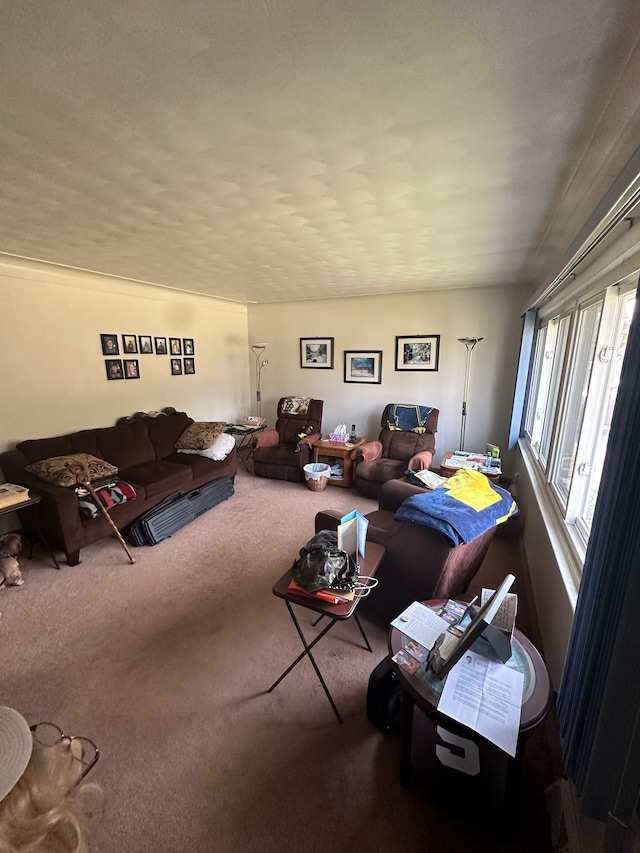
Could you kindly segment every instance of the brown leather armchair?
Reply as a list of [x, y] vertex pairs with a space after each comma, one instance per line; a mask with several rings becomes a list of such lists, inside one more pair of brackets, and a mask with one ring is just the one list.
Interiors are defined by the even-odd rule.
[[[454, 598], [465, 592], [481, 565], [497, 529], [493, 527], [468, 543], [455, 546], [439, 531], [421, 525], [402, 522], [394, 519], [395, 512], [405, 499], [411, 495], [424, 490], [400, 480], [392, 480], [381, 486], [379, 509], [366, 515], [369, 522], [367, 540], [385, 546], [385, 555], [376, 575], [380, 584], [361, 603], [360, 608], [379, 623], [387, 623], [413, 602], [437, 598]], [[331, 510], [316, 513], [314, 530], [336, 529], [342, 513]]]
[[423, 432], [402, 429], [403, 420], [398, 420], [397, 409], [422, 409], [424, 415], [424, 407], [409, 405], [387, 404], [382, 413], [381, 424], [382, 428], [377, 441], [368, 442], [355, 449], [351, 454], [354, 465], [354, 481], [357, 491], [364, 496], [378, 497], [382, 484], [390, 480], [401, 477], [408, 468], [415, 470], [423, 470], [430, 468], [435, 448], [435, 434], [437, 430], [439, 409], [431, 408], [426, 419]]
[[[299, 482], [304, 479], [303, 466], [312, 461], [312, 445], [321, 437], [323, 401], [313, 399], [309, 400], [307, 409], [303, 411], [296, 405], [291, 405], [290, 401], [298, 398], [282, 397], [278, 404], [275, 428], [258, 433], [252, 437], [254, 472], [257, 476]], [[304, 437], [300, 439], [300, 433], [305, 433]]]

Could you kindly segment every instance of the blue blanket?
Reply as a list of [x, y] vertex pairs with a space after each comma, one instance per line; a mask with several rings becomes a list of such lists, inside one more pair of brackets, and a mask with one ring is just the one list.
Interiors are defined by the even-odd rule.
[[426, 432], [426, 426], [428, 418], [433, 408], [416, 405], [398, 404], [390, 404], [388, 411], [388, 425], [390, 430], [414, 431], [412, 432], [422, 433]]
[[463, 470], [454, 475], [443, 485], [434, 490], [414, 495], [404, 501], [395, 514], [395, 519], [404, 522], [421, 524], [440, 531], [454, 546], [472, 541], [483, 533], [517, 513], [517, 506], [510, 493], [490, 482], [483, 474], [469, 470]]

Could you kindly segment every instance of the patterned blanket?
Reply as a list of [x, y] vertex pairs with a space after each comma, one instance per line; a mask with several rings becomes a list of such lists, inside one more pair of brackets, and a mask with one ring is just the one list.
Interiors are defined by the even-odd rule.
[[517, 506], [510, 493], [492, 483], [482, 473], [469, 469], [462, 469], [436, 489], [412, 496], [404, 501], [395, 514], [395, 519], [405, 522], [421, 524], [439, 530], [454, 545], [467, 543], [518, 512]]
[[388, 426], [390, 430], [412, 431], [418, 433], [422, 433], [426, 432], [426, 426], [429, 415], [433, 408], [416, 405], [398, 404], [390, 404], [388, 411]]

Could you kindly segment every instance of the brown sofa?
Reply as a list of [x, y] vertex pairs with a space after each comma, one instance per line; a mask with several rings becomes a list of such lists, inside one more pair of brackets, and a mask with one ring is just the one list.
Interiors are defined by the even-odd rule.
[[132, 419], [112, 427], [89, 429], [61, 436], [23, 441], [14, 450], [0, 454], [0, 467], [6, 481], [25, 486], [43, 498], [37, 508], [39, 533], [51, 548], [63, 551], [70, 566], [79, 564], [81, 548], [114, 533], [105, 517], [90, 518], [79, 511], [77, 495], [73, 489], [52, 485], [24, 469], [29, 464], [53, 457], [76, 453], [89, 453], [118, 467], [118, 477], [134, 486], [136, 499], [113, 506], [109, 513], [120, 530], [170, 495], [195, 489], [222, 477], [234, 479], [237, 467], [237, 452], [235, 446], [224, 460], [215, 461], [199, 454], [177, 453], [174, 448], [177, 440], [193, 421], [186, 413], [174, 411], [170, 414], [147, 419]]
[[[423, 490], [400, 480], [390, 480], [380, 488], [379, 509], [366, 515], [369, 522], [367, 540], [385, 546], [385, 557], [377, 572], [379, 585], [361, 604], [362, 610], [380, 622], [388, 622], [415, 600], [419, 601], [437, 598], [454, 598], [467, 590], [469, 584], [480, 568], [497, 528], [493, 527], [469, 543], [453, 546], [441, 532], [421, 525], [394, 520], [394, 513], [406, 498]], [[342, 514], [331, 510], [318, 512], [315, 518], [316, 532], [322, 529], [336, 529]]]

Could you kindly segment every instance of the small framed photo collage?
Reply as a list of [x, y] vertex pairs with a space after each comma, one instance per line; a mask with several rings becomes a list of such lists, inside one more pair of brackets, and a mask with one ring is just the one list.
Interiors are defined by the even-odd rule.
[[104, 333], [100, 335], [102, 354], [105, 358], [105, 367], [108, 380], [129, 379], [141, 379], [139, 355], [170, 355], [170, 375], [195, 375], [195, 346], [193, 338], [184, 338], [128, 334]]

